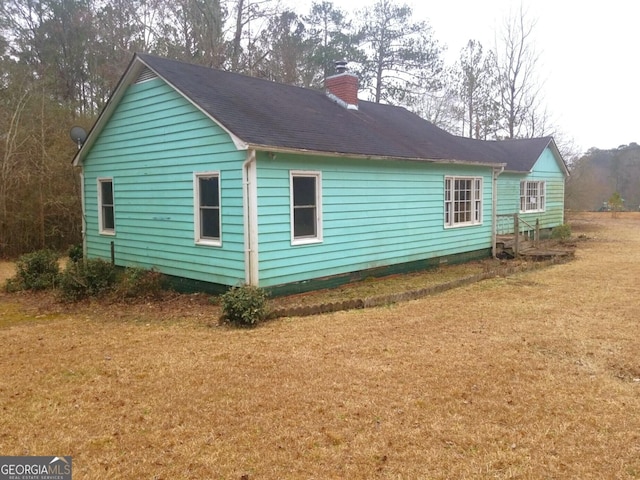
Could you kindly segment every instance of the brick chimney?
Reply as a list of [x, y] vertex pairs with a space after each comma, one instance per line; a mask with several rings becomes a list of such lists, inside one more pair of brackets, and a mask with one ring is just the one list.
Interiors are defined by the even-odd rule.
[[358, 100], [357, 96], [358, 90], [358, 77], [347, 71], [347, 61], [337, 61], [335, 64], [336, 70], [336, 74], [325, 79], [325, 85], [327, 96], [335, 101], [342, 106], [348, 109], [358, 109]]

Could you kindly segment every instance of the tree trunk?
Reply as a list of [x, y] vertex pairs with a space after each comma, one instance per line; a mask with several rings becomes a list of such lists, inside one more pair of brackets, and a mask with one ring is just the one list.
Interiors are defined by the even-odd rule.
[[236, 22], [234, 38], [233, 42], [232, 55], [232, 64], [231, 68], [233, 72], [237, 72], [238, 70], [239, 61], [241, 45], [242, 31], [243, 23], [242, 23], [244, 0], [238, 0], [236, 16]]

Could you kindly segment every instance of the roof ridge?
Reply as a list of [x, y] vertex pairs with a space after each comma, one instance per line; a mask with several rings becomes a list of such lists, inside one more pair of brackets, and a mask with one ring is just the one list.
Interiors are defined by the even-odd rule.
[[[514, 157], [518, 157], [519, 167], [533, 159], [531, 165], [537, 160], [539, 143], [492, 141], [470, 139], [452, 134], [411, 112], [406, 107], [359, 100], [359, 110], [347, 110], [337, 105], [322, 91], [175, 59], [171, 59], [148, 53], [140, 52], [134, 55], [121, 80], [129, 82], [142, 64], [150, 68], [164, 81], [232, 136], [238, 149], [255, 148], [356, 157], [451, 162], [499, 166], [514, 163]], [[117, 87], [118, 99], [128, 87], [127, 83]], [[108, 113], [99, 123], [106, 121]]]

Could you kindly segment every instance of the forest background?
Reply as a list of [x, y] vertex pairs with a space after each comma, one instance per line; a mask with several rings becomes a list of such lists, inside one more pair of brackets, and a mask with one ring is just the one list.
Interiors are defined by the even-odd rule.
[[361, 10], [348, 12], [327, 1], [314, 1], [307, 11], [291, 10], [274, 0], [0, 0], [0, 258], [9, 258], [41, 248], [63, 250], [81, 241], [82, 218], [79, 175], [70, 162], [77, 148], [68, 135], [73, 124], [90, 130], [135, 52], [145, 52], [303, 87], [321, 89], [325, 78], [334, 71], [334, 61], [344, 59], [360, 80], [360, 99], [401, 105], [450, 132], [479, 139], [496, 140], [553, 135], [572, 173], [567, 183], [567, 209], [597, 210], [616, 193], [629, 210], [640, 206], [640, 147], [634, 143], [607, 150], [593, 148], [582, 155], [553, 123], [545, 104], [533, 34], [537, 22], [521, 10], [505, 19], [495, 36], [495, 45], [487, 46], [472, 38], [451, 65], [444, 62], [443, 48], [427, 21], [415, 18], [411, 7], [393, 0], [380, 0]]

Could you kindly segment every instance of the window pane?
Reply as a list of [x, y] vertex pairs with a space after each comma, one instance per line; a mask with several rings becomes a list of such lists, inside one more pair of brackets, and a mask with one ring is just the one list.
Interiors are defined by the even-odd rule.
[[200, 210], [201, 214], [201, 236], [204, 238], [220, 238], [219, 208], [204, 208]]
[[101, 230], [115, 230], [114, 207], [113, 182], [110, 180], [101, 180], [99, 184], [100, 191], [101, 213]]
[[294, 237], [316, 237], [316, 211], [315, 207], [299, 207], [294, 209]]
[[113, 205], [113, 185], [111, 181], [101, 181], [101, 200], [103, 205]]
[[218, 177], [199, 177], [200, 202], [200, 206], [219, 207], [219, 198]]
[[115, 228], [114, 215], [114, 210], [113, 206], [103, 206], [102, 213], [102, 218], [103, 224], [102, 226], [103, 230], [112, 230]]
[[445, 178], [445, 190], [444, 217], [446, 226], [451, 226], [482, 223], [482, 178], [477, 177], [469, 178], [452, 178]]
[[524, 212], [533, 211], [543, 211], [545, 208], [545, 183], [542, 181], [521, 181], [521, 187], [520, 210]]
[[527, 203], [526, 210], [537, 210], [537, 186], [538, 186], [537, 182], [527, 182]]
[[458, 205], [458, 208], [456, 216], [456, 222], [458, 223], [467, 222], [471, 220], [470, 202], [466, 202]]
[[297, 176], [292, 178], [293, 188], [293, 194], [294, 206], [315, 206], [316, 202], [316, 177], [307, 177]]

